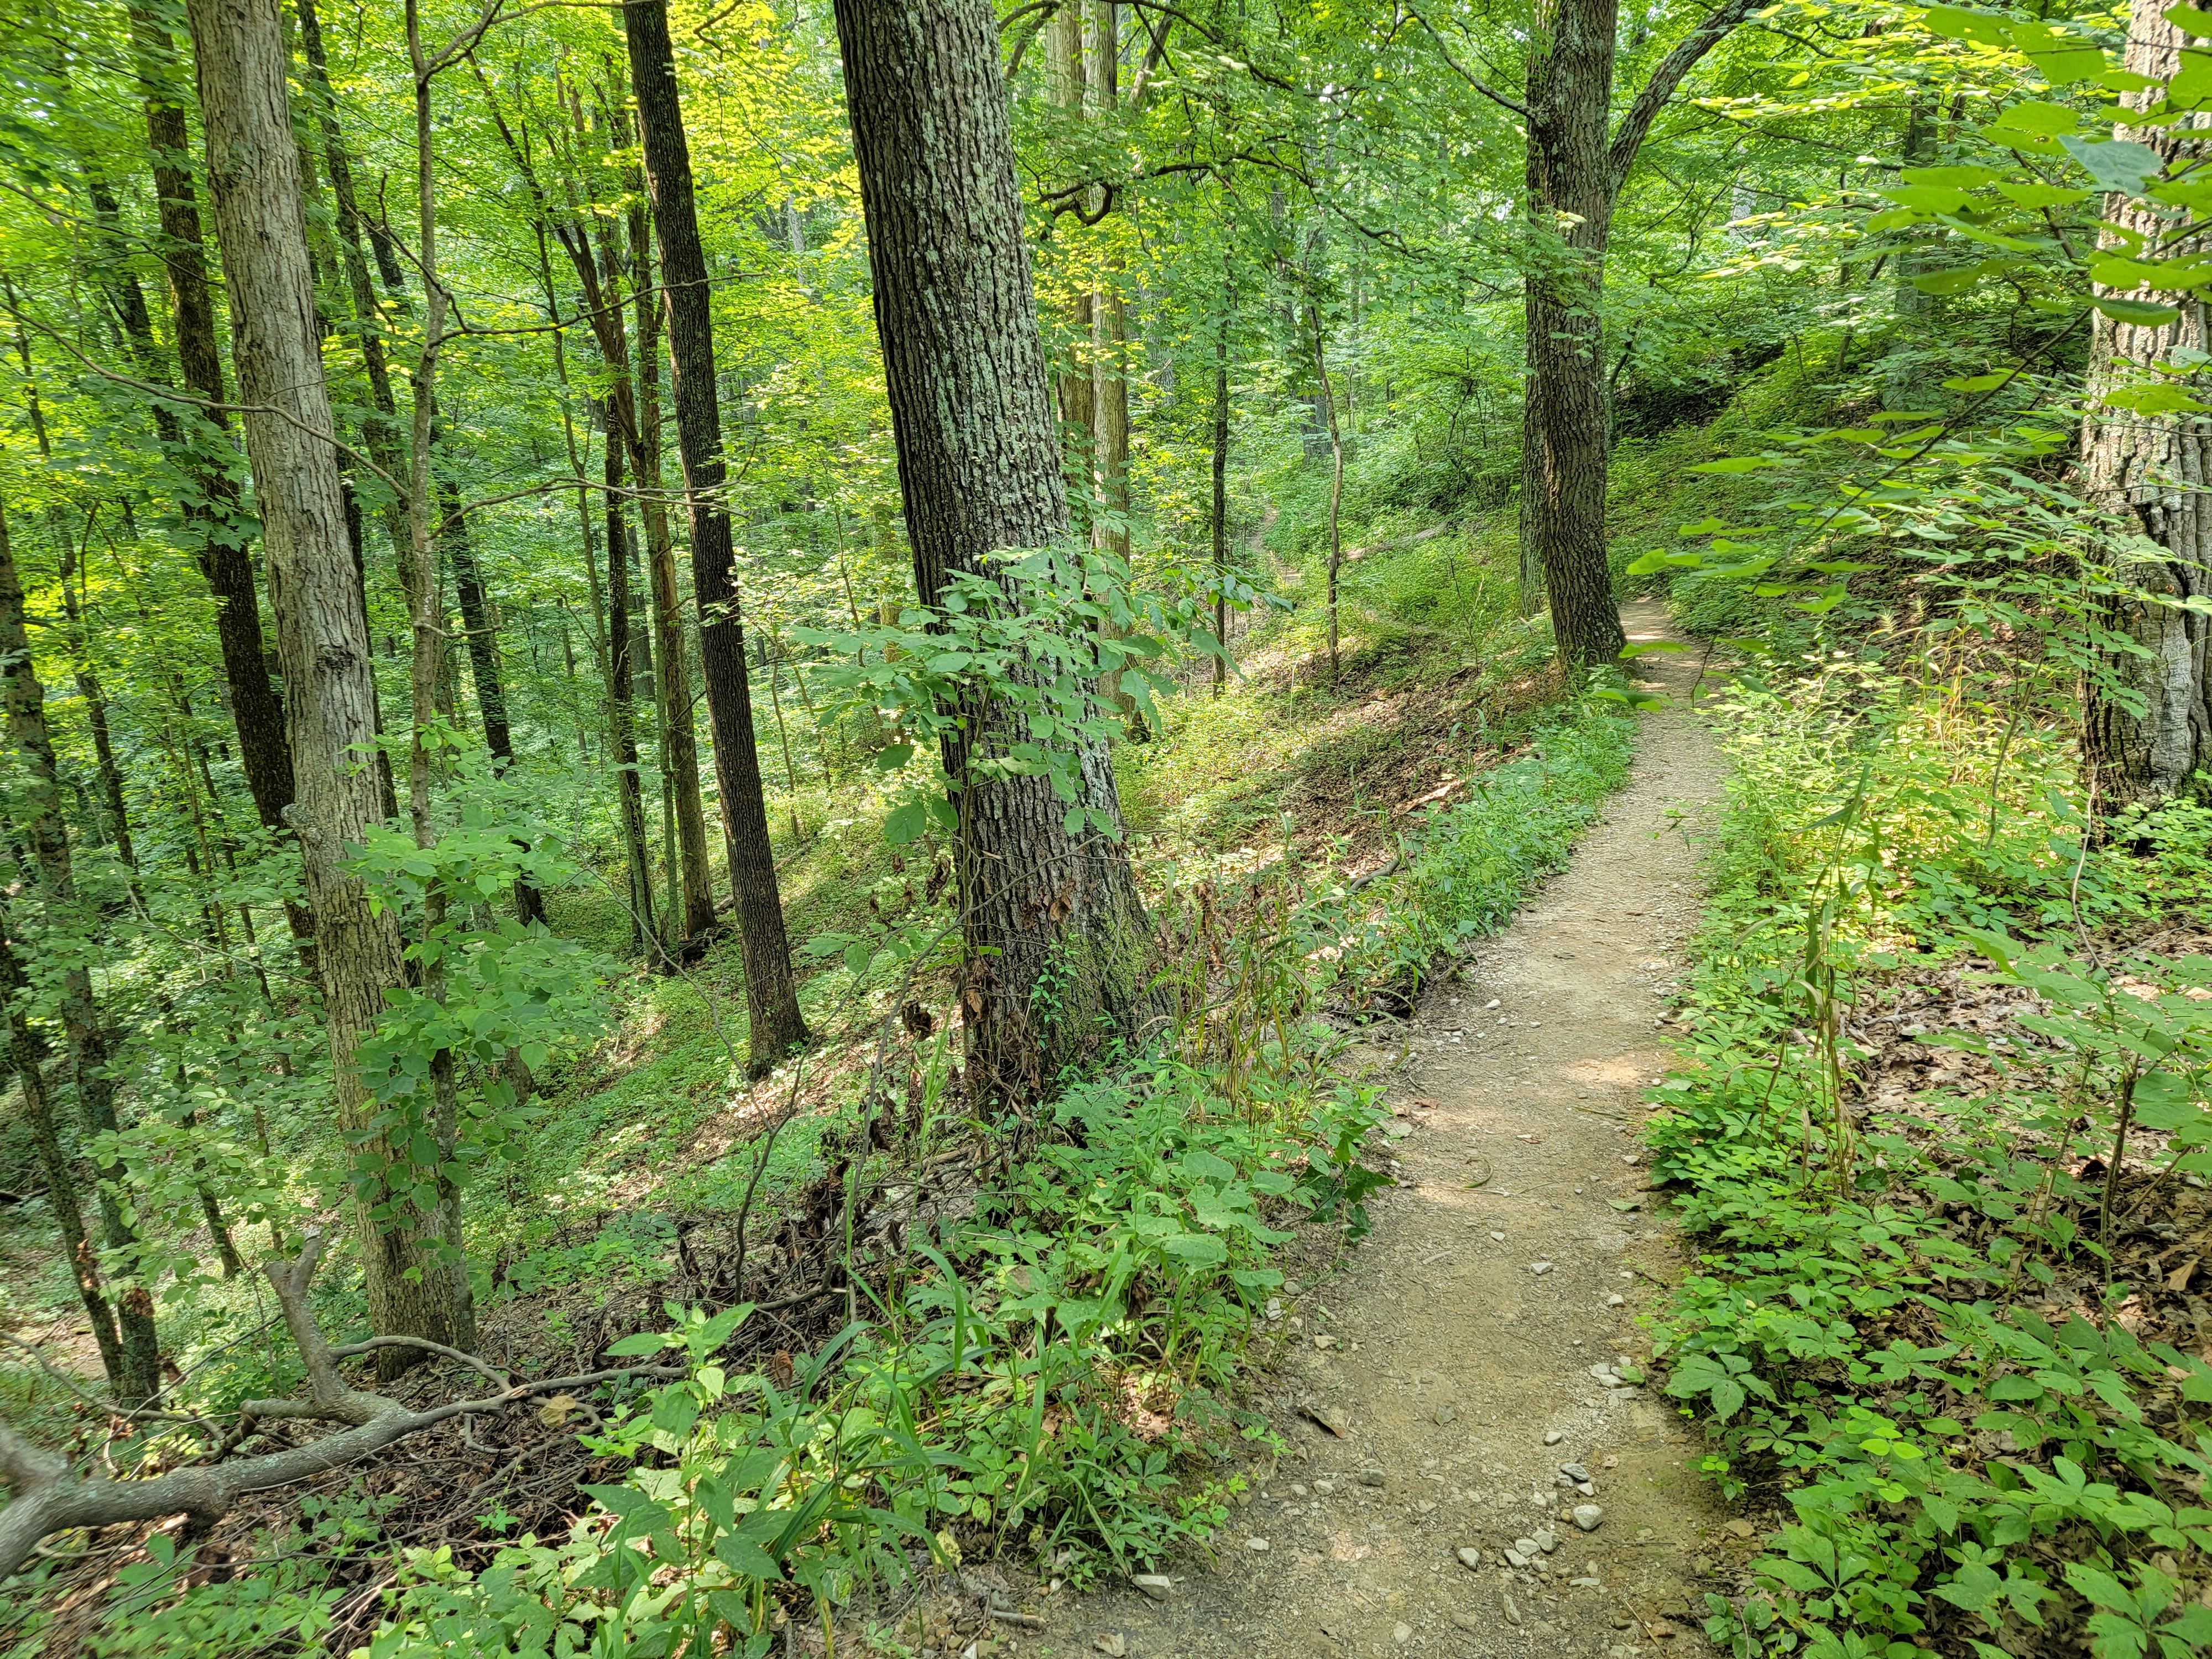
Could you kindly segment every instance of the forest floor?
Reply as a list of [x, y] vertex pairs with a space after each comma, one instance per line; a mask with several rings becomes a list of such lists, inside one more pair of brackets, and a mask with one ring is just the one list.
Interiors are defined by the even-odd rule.
[[[1649, 1352], [1634, 1317], [1654, 1286], [1678, 1278], [1684, 1251], [1672, 1229], [1648, 1214], [1633, 1127], [1668, 1056], [1655, 1030], [1662, 996], [1699, 915], [1698, 831], [1717, 793], [1721, 768], [1711, 737], [1688, 704], [1696, 659], [1661, 657], [1647, 675], [1668, 707], [1645, 718], [1634, 778], [1560, 875], [1540, 890], [1516, 923], [1429, 993], [1399, 1044], [1361, 1051], [1389, 1079], [1404, 1174], [1340, 1275], [1287, 1301], [1285, 1362], [1261, 1382], [1259, 1400], [1287, 1449], [1252, 1473], [1254, 1492], [1218, 1547], [1215, 1570], [1177, 1574], [1164, 1597], [1121, 1584], [1048, 1616], [1053, 1652], [1209, 1656], [1591, 1654], [1627, 1659], [1660, 1637], [1671, 1652], [1700, 1651], [1695, 1579], [1753, 1547], [1696, 1478], [1694, 1449], [1670, 1407], [1614, 1371]], [[1632, 639], [1666, 637], [1664, 607], [1654, 602], [1623, 608]], [[1595, 1495], [1559, 1486], [1566, 1462], [1587, 1470]], [[1504, 1556], [1522, 1539], [1538, 1546], [1526, 1570]], [[1570, 1511], [1594, 1503], [1603, 1516], [1585, 1532]]]

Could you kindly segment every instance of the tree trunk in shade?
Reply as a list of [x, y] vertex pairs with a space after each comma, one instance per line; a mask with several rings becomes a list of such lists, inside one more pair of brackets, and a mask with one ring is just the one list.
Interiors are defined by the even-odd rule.
[[[992, 10], [984, 0], [839, 0], [836, 10], [917, 593], [933, 609], [955, 573], [994, 574], [994, 552], [1065, 544], [1070, 529], [1050, 380], [1038, 331]], [[1115, 836], [1067, 833], [1065, 807], [1043, 777], [968, 778], [970, 754], [999, 750], [1017, 736], [1002, 706], [973, 711], [972, 736], [949, 743], [945, 763], [957, 787], [960, 893], [966, 954], [960, 994], [974, 1095], [1018, 1102], [1040, 1096], [1108, 1036], [1140, 1037], [1156, 1000], [1149, 987], [1150, 928], [1133, 878], [1109, 759], [1103, 745], [1086, 741], [1079, 755], [1079, 802], [1115, 827]]]
[[[1066, 359], [1056, 374], [1060, 418], [1066, 444], [1073, 451], [1066, 461], [1076, 477], [1088, 481], [1092, 464], [1095, 390], [1088, 355], [1093, 328], [1092, 295], [1085, 292], [1077, 295], [1067, 308], [1070, 341]], [[1048, 66], [1054, 100], [1073, 119], [1081, 119], [1088, 100], [1082, 0], [1066, 0], [1047, 26]]]
[[[436, 486], [439, 534], [451, 565], [464, 625], [471, 678], [489, 750], [502, 766], [513, 763], [514, 750], [495, 629], [462, 503], [451, 479], [441, 477]], [[434, 430], [432, 443], [434, 456], [442, 435]]]
[[[87, 1136], [114, 1133], [118, 1127], [108, 1045], [83, 951], [101, 935], [97, 912], [82, 902], [76, 888], [59, 777], [27, 629], [24, 596], [9, 546], [4, 511], [0, 511], [0, 657], [7, 747], [15, 752], [18, 771], [9, 839], [27, 851], [40, 918], [46, 934], [39, 952], [58, 965], [58, 1008]], [[151, 1296], [139, 1287], [125, 1293], [117, 1308], [121, 1364], [118, 1389], [121, 1404], [137, 1407], [158, 1392], [160, 1360]], [[125, 1170], [119, 1163], [99, 1164], [99, 1204], [106, 1245], [135, 1258], [139, 1238], [125, 1206]]]
[[661, 413], [659, 367], [662, 307], [654, 288], [649, 213], [641, 198], [634, 203], [629, 218], [637, 331], [635, 442], [630, 459], [638, 489], [652, 602], [653, 653], [664, 775], [676, 831], [678, 884], [683, 932], [702, 937], [714, 927], [714, 904], [703, 810], [690, 665], [673, 543], [662, 489]]
[[0, 901], [0, 995], [7, 1003], [4, 1059], [14, 1067], [24, 1115], [47, 1187], [48, 1204], [112, 1395], [120, 1400], [132, 1382], [114, 1305], [106, 1293], [83, 1213], [72, 1163], [64, 1148], [45, 1074], [46, 1040], [22, 1006], [21, 995], [29, 981], [12, 942], [13, 921], [4, 901]]
[[1229, 371], [1230, 331], [1236, 302], [1232, 286], [1226, 289], [1217, 336], [1212, 428], [1210, 539], [1212, 562], [1218, 587], [1214, 606], [1215, 634], [1222, 650], [1212, 664], [1212, 695], [1218, 698], [1224, 694], [1228, 670], [1228, 611], [1226, 592], [1229, 571], [1227, 492], [1226, 479], [1231, 415]]
[[1539, 0], [1531, 39], [1527, 83], [1528, 204], [1550, 258], [1525, 278], [1526, 362], [1521, 521], [1523, 611], [1533, 611], [1536, 582], [1549, 599], [1559, 656], [1573, 668], [1614, 660], [1624, 646], [1607, 556], [1605, 508], [1610, 450], [1609, 392], [1601, 359], [1604, 257], [1613, 204], [1607, 132], [1618, 0]]
[[193, 472], [200, 498], [186, 518], [201, 538], [200, 566], [217, 603], [217, 631], [246, 779], [264, 827], [283, 830], [284, 808], [294, 799], [294, 778], [283, 708], [269, 674], [257, 586], [235, 489], [219, 460], [229, 448], [224, 383], [183, 104], [173, 40], [149, 7], [133, 5], [130, 16], [155, 189], [177, 353], [185, 388], [210, 406], [205, 410], [179, 409], [177, 417], [190, 446], [202, 459]]
[[[234, 353], [277, 627], [296, 794], [283, 817], [301, 846], [315, 927], [337, 1123], [363, 1150], [406, 1168], [405, 1152], [380, 1147], [368, 1128], [376, 1112], [354, 1060], [358, 1045], [382, 1015], [386, 992], [404, 982], [402, 945], [394, 915], [374, 908], [362, 882], [343, 867], [348, 843], [359, 844], [382, 815], [378, 769], [368, 763], [376, 730], [369, 639], [351, 547], [316, 326], [313, 289], [280, 24], [275, 0], [190, 0], [211, 187], [232, 319]], [[463, 1265], [449, 1260], [434, 1221], [374, 1173], [356, 1194], [356, 1218], [373, 1329], [468, 1346], [473, 1332]], [[372, 1212], [389, 1204], [404, 1219], [380, 1224]]]
[[1720, 0], [1656, 66], [1620, 121], [1611, 131], [1619, 0], [1535, 0], [1529, 17], [1525, 89], [1528, 206], [1538, 258], [1525, 276], [1526, 343], [1521, 519], [1522, 609], [1532, 610], [1539, 574], [1548, 595], [1559, 657], [1571, 670], [1613, 662], [1625, 645], [1607, 560], [1606, 500], [1610, 457], [1610, 390], [1601, 349], [1605, 254], [1618, 194], [1655, 119], [1692, 68], [1749, 14], [1756, 0]]
[[810, 1039], [798, 1003], [778, 889], [757, 746], [737, 593], [714, 368], [708, 280], [697, 223], [690, 159], [678, 96], [665, 0], [634, 0], [624, 11], [634, 89], [665, 298], [673, 397], [690, 521], [694, 590], [698, 607], [700, 650], [745, 974], [750, 1024], [749, 1063], [758, 1074]]
[[[2165, 558], [2121, 556], [2121, 570], [2146, 596], [2119, 600], [2108, 621], [2151, 654], [2116, 654], [2106, 665], [2142, 700], [2140, 714], [2093, 684], [2087, 741], [2103, 806], [2155, 802], [2185, 790], [2197, 770], [2212, 765], [2212, 707], [2208, 707], [2208, 652], [2212, 652], [2212, 622], [2170, 602], [2212, 598], [2212, 428], [2203, 416], [2102, 410], [2084, 424], [2081, 473], [2087, 492], [2099, 506], [2164, 550]], [[2187, 295], [2175, 321], [2154, 328], [2121, 323], [2098, 313], [2094, 322], [2088, 405], [2095, 410], [2107, 389], [2146, 379], [2148, 365], [2166, 362], [2178, 351], [2209, 349], [2204, 301]], [[2127, 70], [2163, 80], [2175, 73], [2185, 38], [2152, 0], [2134, 0], [2124, 61]], [[2156, 239], [2171, 234], [2171, 226], [2122, 196], [2109, 195], [2102, 204], [2106, 222]], [[2115, 137], [2149, 146], [2164, 159], [2197, 149], [2193, 128], [2121, 129]], [[2130, 92], [2123, 103], [2140, 110], [2145, 95]], [[2107, 231], [2103, 245], [2117, 246], [2122, 239]]]
[[611, 418], [608, 419], [603, 469], [609, 591], [607, 690], [611, 743], [617, 772], [617, 787], [629, 878], [628, 903], [632, 920], [634, 941], [641, 950], [657, 949], [658, 932], [646, 833], [634, 711], [633, 599], [623, 501], [625, 477], [623, 442]]

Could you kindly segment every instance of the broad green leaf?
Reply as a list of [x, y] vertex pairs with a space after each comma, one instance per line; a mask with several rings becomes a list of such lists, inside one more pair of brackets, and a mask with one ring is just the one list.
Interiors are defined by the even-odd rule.
[[2049, 138], [2076, 131], [2080, 119], [2075, 110], [2064, 106], [2034, 100], [2027, 100], [2005, 107], [1990, 130], [1990, 136], [2008, 143], [2008, 135], [2018, 134], [2033, 137]]
[[2148, 146], [2131, 141], [2090, 142], [2069, 134], [2060, 134], [2057, 140], [2074, 160], [2090, 174], [2098, 189], [2133, 197], [2142, 196], [2148, 182], [2164, 173], [2164, 160]]
[[1966, 206], [1971, 197], [1966, 190], [1952, 186], [1904, 185], [1884, 189], [1880, 193], [1887, 198], [1919, 212], [1946, 213], [1955, 212]]
[[2103, 52], [2098, 47], [2084, 46], [2027, 52], [2026, 55], [2048, 84], [2057, 87], [2096, 77], [2106, 71], [2107, 64]]
[[1776, 458], [1760, 457], [1734, 457], [1695, 464], [1686, 470], [1692, 472], [1728, 475], [1746, 474], [1765, 467], [1790, 465], [1785, 461]]
[[2081, 189], [2063, 187], [2038, 183], [2020, 183], [2000, 182], [1994, 186], [1999, 192], [2021, 206], [2034, 209], [2070, 204], [2088, 199], [2094, 192]]
[[2178, 307], [2144, 301], [2099, 295], [2092, 301], [2096, 308], [2115, 320], [2140, 326], [2161, 326], [2176, 319], [2179, 314]]
[[1931, 6], [1925, 11], [1924, 21], [1930, 32], [1945, 38], [1967, 40], [1990, 46], [2009, 45], [2010, 36], [2007, 26], [1997, 19], [1965, 9], [1945, 6]]
[[1900, 170], [1900, 179], [1906, 185], [1971, 186], [1995, 181], [2002, 176], [1996, 168], [1980, 166], [1948, 165], [1926, 167], [1909, 167]]
[[927, 830], [928, 817], [925, 804], [918, 800], [911, 800], [902, 804], [887, 815], [883, 828], [884, 840], [893, 845], [906, 845], [918, 840]]
[[2209, 406], [2176, 386], [2150, 385], [2127, 388], [2106, 393], [2101, 401], [2102, 406], [2145, 416], [2203, 412]]
[[1984, 274], [1979, 264], [1939, 271], [1922, 273], [1911, 278], [1912, 286], [1923, 292], [1939, 296], [1954, 296], [1968, 293], [1979, 284]]

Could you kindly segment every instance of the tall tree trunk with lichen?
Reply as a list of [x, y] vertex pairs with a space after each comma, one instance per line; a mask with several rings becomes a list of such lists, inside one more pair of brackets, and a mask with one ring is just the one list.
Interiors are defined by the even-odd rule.
[[[1064, 543], [1070, 529], [1048, 368], [1040, 343], [992, 12], [983, 0], [921, 0], [903, 9], [839, 0], [836, 16], [861, 185], [881, 343], [919, 599], [933, 610], [954, 574], [995, 574], [994, 552]], [[970, 732], [947, 744], [945, 763], [957, 788], [960, 897], [966, 956], [959, 995], [976, 1098], [1034, 1099], [1107, 1036], [1139, 1036], [1155, 1002], [1148, 986], [1150, 931], [1131, 870], [1109, 758], [1102, 744], [1085, 741], [1078, 756], [1079, 805], [1112, 830], [1070, 833], [1067, 806], [1041, 776], [976, 778], [967, 763], [1016, 738], [1004, 705], [971, 710]]]

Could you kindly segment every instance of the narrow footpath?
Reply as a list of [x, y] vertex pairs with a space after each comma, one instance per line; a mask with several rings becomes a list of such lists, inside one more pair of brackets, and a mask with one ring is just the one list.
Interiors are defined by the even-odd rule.
[[[1260, 1403], [1288, 1443], [1222, 1534], [1213, 1571], [1199, 1563], [1148, 1593], [1124, 1583], [1053, 1610], [1042, 1645], [1060, 1659], [1103, 1652], [1139, 1659], [1288, 1659], [1288, 1656], [1591, 1656], [1593, 1659], [1686, 1659], [1703, 1653], [1701, 1583], [1751, 1547], [1696, 1477], [1698, 1450], [1667, 1400], [1621, 1374], [1650, 1353], [1635, 1315], [1682, 1265], [1674, 1231], [1649, 1215], [1634, 1124], [1667, 1057], [1655, 1025], [1700, 907], [1697, 859], [1722, 773], [1711, 736], [1686, 706], [1698, 659], [1686, 653], [1641, 659], [1639, 668], [1668, 707], [1644, 716], [1633, 776], [1560, 873], [1533, 896], [1520, 920], [1424, 1000], [1408, 1040], [1358, 1055], [1387, 1079], [1405, 1184], [1370, 1204], [1375, 1231], [1327, 1279], [1288, 1295], [1275, 1324], [1287, 1352]], [[1638, 603], [1622, 611], [1632, 641], [1668, 637], [1663, 606]]]

